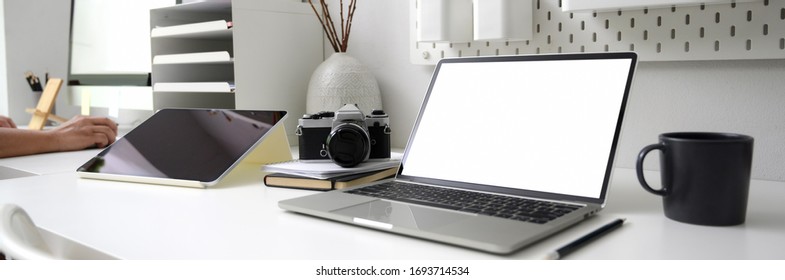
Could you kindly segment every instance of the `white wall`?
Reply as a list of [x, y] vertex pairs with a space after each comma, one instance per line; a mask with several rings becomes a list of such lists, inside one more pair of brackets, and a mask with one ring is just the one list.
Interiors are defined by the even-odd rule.
[[[756, 61], [649, 62], [641, 62], [630, 99], [629, 108], [617, 157], [617, 166], [633, 168], [638, 151], [644, 146], [656, 142], [658, 134], [665, 132], [691, 130], [735, 132], [748, 134], [756, 138], [753, 171], [753, 177], [763, 179], [785, 181], [785, 101], [785, 60], [762, 60]], [[377, 77], [383, 96], [384, 108], [390, 115], [393, 128], [393, 146], [404, 147], [428, 84], [433, 67], [409, 64], [409, 28], [408, 1], [362, 1], [356, 11], [350, 45], [348, 52], [364, 62]], [[647, 168], [656, 169], [658, 164], [655, 156], [647, 161]]]
[[[671, 131], [717, 131], [747, 134], [755, 138], [753, 165], [753, 177], [785, 182], [785, 115], [785, 60], [757, 60], [753, 61], [709, 61], [697, 62], [641, 63], [629, 105], [629, 111], [619, 154], [619, 166], [634, 167], [637, 152], [644, 146], [655, 142], [659, 133]], [[648, 167], [656, 168], [657, 160], [650, 160]]]
[[6, 64], [6, 60], [5, 23], [5, 19], [4, 12], [5, 0], [0, 1], [0, 55], [0, 76], [0, 115], [8, 116], [8, 91], [3, 89], [8, 89]]
[[[0, 91], [5, 91], [8, 96], [0, 101], [8, 110], [8, 114], [18, 125], [26, 125], [30, 119], [30, 115], [24, 112], [25, 108], [33, 108], [37, 104], [40, 93], [34, 94], [23, 77], [26, 71], [31, 71], [43, 80], [46, 72], [52, 77], [67, 79], [70, 15], [71, 1], [53, 0], [31, 0], [19, 1], [3, 1], [3, 20], [5, 24], [5, 68], [7, 80], [7, 86], [0, 88]], [[62, 86], [56, 107], [57, 114], [64, 117], [69, 117], [79, 112], [75, 107], [67, 106], [66, 86]]]

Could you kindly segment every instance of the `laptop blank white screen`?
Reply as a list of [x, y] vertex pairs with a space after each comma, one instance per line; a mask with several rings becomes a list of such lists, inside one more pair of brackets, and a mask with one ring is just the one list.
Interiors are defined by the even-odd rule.
[[593, 198], [600, 197], [633, 59], [609, 59], [520, 61], [456, 63], [441, 63], [407, 151], [402, 175], [472, 183]]

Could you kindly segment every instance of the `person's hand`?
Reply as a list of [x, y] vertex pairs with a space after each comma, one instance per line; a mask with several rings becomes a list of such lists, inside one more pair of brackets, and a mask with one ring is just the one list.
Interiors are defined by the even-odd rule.
[[0, 116], [0, 127], [11, 128], [17, 128], [16, 124], [15, 124], [11, 118], [4, 116]]
[[109, 119], [104, 117], [98, 117], [76, 116], [70, 120], [51, 130], [57, 140], [60, 151], [66, 151], [79, 150], [92, 147], [104, 148], [115, 141], [117, 136], [117, 124]]

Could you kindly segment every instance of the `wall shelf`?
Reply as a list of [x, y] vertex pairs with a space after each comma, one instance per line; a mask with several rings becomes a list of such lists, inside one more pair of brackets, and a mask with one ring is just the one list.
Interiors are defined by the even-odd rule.
[[657, 8], [679, 6], [692, 6], [718, 4], [725, 4], [761, 1], [759, 0], [562, 0], [562, 10], [566, 12], [584, 12], [607, 11], [625, 10], [651, 8]]
[[232, 56], [234, 52], [234, 36], [232, 20], [232, 2], [197, 2], [150, 10], [151, 32], [153, 110], [172, 107], [223, 108], [235, 108], [234, 85], [234, 62]]
[[233, 60], [228, 51], [219, 51], [217, 52], [210, 52], [190, 53], [182, 54], [160, 55], [153, 56], [153, 65], [174, 64], [208, 64], [212, 63], [217, 64], [229, 64], [233, 62]]
[[232, 22], [225, 20], [212, 21], [170, 26], [154, 27], [151, 31], [151, 38], [190, 38], [213, 39], [231, 39], [232, 35]]
[[630, 51], [637, 52], [641, 61], [675, 61], [761, 59], [785, 59], [785, 2], [768, 0], [749, 2], [691, 6], [636, 10], [620, 10], [583, 13], [562, 11], [563, 0], [533, 0], [533, 39], [524, 41], [512, 42], [475, 41], [466, 43], [417, 42], [415, 37], [416, 17], [416, 0], [410, 0], [410, 28], [411, 32], [410, 61], [415, 64], [435, 64], [439, 59], [448, 57], [483, 56], [549, 53]]

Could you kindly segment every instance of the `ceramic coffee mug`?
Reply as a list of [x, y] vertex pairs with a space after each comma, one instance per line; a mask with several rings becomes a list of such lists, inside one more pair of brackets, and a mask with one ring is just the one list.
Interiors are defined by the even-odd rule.
[[[701, 225], [724, 226], [743, 224], [746, 216], [754, 138], [745, 135], [725, 133], [691, 132], [661, 133], [658, 143], [644, 147], [638, 155], [636, 167], [638, 179], [644, 189], [654, 194], [662, 196], [665, 215], [671, 219], [682, 222]], [[654, 189], [645, 180], [642, 167], [646, 155], [653, 150], [660, 150], [660, 160], [662, 188]]]

